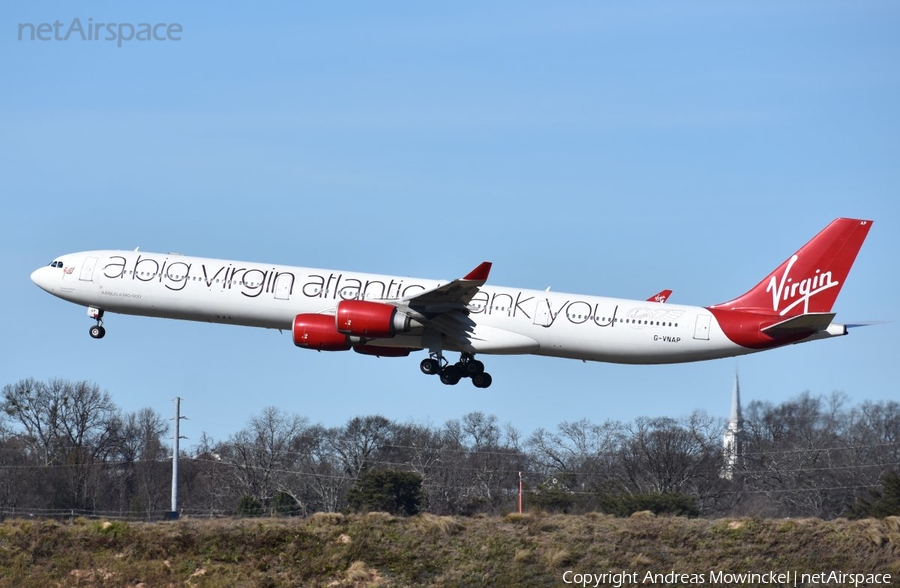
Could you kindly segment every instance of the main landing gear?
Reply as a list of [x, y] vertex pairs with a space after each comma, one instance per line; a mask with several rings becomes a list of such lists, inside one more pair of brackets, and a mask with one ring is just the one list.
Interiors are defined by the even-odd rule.
[[492, 377], [485, 371], [484, 364], [480, 361], [476, 360], [472, 354], [462, 353], [459, 363], [451, 364], [440, 354], [432, 353], [430, 357], [422, 361], [420, 365], [421, 371], [428, 375], [439, 375], [442, 383], [446, 385], [455, 385], [464, 377], [471, 378], [473, 385], [478, 388], [488, 388], [492, 382]]
[[95, 319], [97, 324], [93, 326], [89, 329], [89, 333], [92, 338], [97, 339], [103, 338], [105, 334], [105, 330], [102, 319], [104, 311], [96, 308], [90, 307], [88, 310], [88, 314], [91, 318]]

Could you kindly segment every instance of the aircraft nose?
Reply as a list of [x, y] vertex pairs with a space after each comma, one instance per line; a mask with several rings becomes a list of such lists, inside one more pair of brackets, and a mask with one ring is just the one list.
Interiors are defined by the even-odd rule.
[[48, 278], [47, 271], [48, 267], [41, 267], [34, 271], [31, 275], [31, 279], [34, 283], [45, 291], [49, 291]]

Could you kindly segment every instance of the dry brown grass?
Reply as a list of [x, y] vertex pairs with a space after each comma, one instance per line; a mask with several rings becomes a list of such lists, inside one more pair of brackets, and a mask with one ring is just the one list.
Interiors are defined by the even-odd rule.
[[544, 561], [549, 568], [556, 569], [569, 561], [570, 557], [569, 551], [563, 548], [555, 547], [551, 547], [542, 554]]
[[384, 579], [378, 571], [370, 567], [362, 561], [354, 561], [348, 568], [344, 575], [344, 581], [336, 585], [345, 586], [373, 588], [379, 587], [384, 585]]
[[514, 562], [519, 563], [527, 563], [533, 561], [534, 557], [533, 551], [528, 549], [517, 549], [514, 556]]
[[729, 571], [764, 571], [774, 566], [813, 574], [825, 570], [863, 570], [900, 574], [900, 520], [824, 521], [813, 519], [770, 520], [750, 518], [713, 520], [656, 517], [624, 519], [600, 515], [575, 516], [535, 514], [464, 518], [423, 515], [407, 518], [377, 513], [362, 515], [316, 515], [308, 519], [194, 520], [149, 524], [81, 520], [72, 522], [8, 521], [0, 524], [0, 587], [45, 588], [55, 586], [189, 586], [215, 588], [230, 586], [392, 587], [407, 586], [559, 586], [564, 569], [697, 572], [718, 569]]
[[343, 524], [345, 520], [345, 515], [338, 513], [328, 513], [321, 512], [312, 514], [307, 520], [309, 524], [315, 526], [333, 526]]
[[638, 511], [631, 514], [630, 518], [635, 519], [651, 519], [656, 517], [655, 513], [646, 509], [645, 511]]
[[867, 528], [866, 532], [866, 536], [870, 542], [877, 546], [881, 546], [885, 543], [887, 539], [880, 526], [872, 525]]
[[411, 525], [421, 533], [428, 535], [449, 536], [454, 535], [460, 532], [465, 528], [458, 518], [450, 516], [439, 516], [428, 513], [423, 513], [410, 519]]
[[520, 513], [516, 512], [505, 514], [504, 518], [506, 521], [514, 523], [526, 523], [535, 520], [539, 516], [535, 513], [531, 512]]
[[895, 533], [900, 533], [900, 516], [889, 516], [882, 521], [889, 531]]

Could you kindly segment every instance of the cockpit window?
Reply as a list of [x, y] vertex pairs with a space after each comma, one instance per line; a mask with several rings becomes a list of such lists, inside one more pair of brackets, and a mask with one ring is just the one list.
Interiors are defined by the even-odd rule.
[[59, 268], [63, 267], [63, 262], [61, 261], [53, 261], [50, 265], [50, 267]]

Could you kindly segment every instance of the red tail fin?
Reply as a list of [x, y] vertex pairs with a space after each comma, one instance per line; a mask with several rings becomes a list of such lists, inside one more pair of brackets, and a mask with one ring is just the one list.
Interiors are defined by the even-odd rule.
[[837, 218], [768, 276], [748, 292], [728, 302], [715, 305], [710, 309], [749, 310], [786, 317], [809, 313], [826, 313], [830, 311], [872, 224], [869, 220]]
[[649, 301], [661, 303], [665, 303], [673, 291], [669, 289], [666, 289], [654, 295], [646, 300]]

